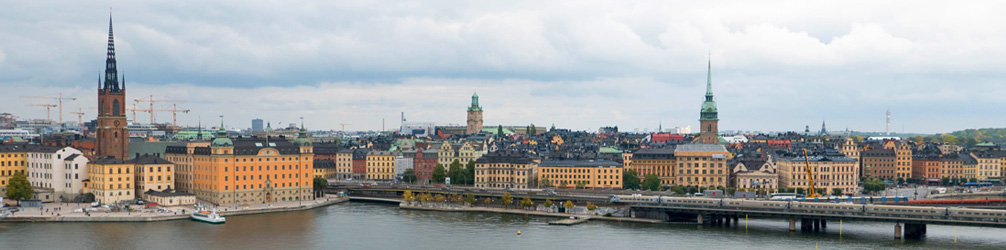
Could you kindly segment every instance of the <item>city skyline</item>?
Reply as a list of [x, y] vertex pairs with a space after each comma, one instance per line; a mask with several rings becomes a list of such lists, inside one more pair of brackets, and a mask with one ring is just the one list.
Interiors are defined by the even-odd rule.
[[[720, 130], [798, 131], [826, 120], [832, 130], [885, 131], [885, 110], [892, 109], [892, 132], [940, 133], [970, 128], [1001, 127], [1005, 118], [994, 116], [1006, 87], [998, 81], [1006, 53], [993, 42], [1002, 23], [984, 4], [983, 12], [966, 5], [913, 4], [904, 10], [892, 4], [852, 18], [841, 15], [856, 8], [798, 3], [800, 7], [773, 18], [731, 14], [755, 3], [725, 4], [661, 3], [574, 5], [586, 10], [581, 15], [565, 13], [560, 3], [535, 6], [513, 2], [500, 6], [445, 6], [437, 11], [416, 11], [417, 7], [313, 4], [308, 7], [212, 3], [204, 8], [184, 2], [141, 6], [114, 4], [120, 74], [129, 76], [130, 100], [152, 94], [164, 98], [189, 100], [184, 106], [194, 112], [179, 116], [180, 125], [196, 125], [199, 117], [210, 119], [225, 114], [228, 127], [246, 129], [254, 117], [285, 125], [304, 117], [311, 129], [338, 129], [340, 123], [350, 123], [346, 130], [373, 130], [397, 127], [400, 111], [411, 121], [464, 124], [468, 99], [474, 91], [482, 97], [485, 125], [550, 125], [588, 131], [603, 126], [618, 126], [622, 129], [691, 126], [697, 131], [707, 58], [712, 60], [712, 80], [721, 114]], [[2, 111], [28, 118], [45, 118], [44, 110], [26, 105], [39, 102], [15, 96], [59, 94], [79, 99], [64, 104], [64, 115], [80, 107], [91, 121], [95, 116], [94, 76], [103, 69], [105, 6], [75, 3], [27, 3], [5, 10], [0, 41], [0, 71], [0, 83], [11, 95]], [[925, 16], [936, 13], [969, 13], [969, 19], [957, 20], [950, 15]], [[74, 15], [40, 14], [75, 8]], [[834, 20], [822, 21], [816, 16], [833, 11]], [[161, 113], [158, 122], [170, 121], [169, 113]]]

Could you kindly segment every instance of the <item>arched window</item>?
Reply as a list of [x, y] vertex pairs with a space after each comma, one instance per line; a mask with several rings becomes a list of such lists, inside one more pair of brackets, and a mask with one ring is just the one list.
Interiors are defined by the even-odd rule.
[[112, 115], [115, 116], [119, 116], [120, 112], [120, 105], [118, 100], [116, 98], [114, 101], [113, 99], [112, 111]]

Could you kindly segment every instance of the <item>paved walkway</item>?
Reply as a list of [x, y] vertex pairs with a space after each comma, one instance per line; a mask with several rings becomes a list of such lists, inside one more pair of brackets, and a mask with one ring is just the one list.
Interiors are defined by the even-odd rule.
[[[109, 212], [95, 211], [85, 213], [81, 212], [73, 212], [74, 210], [91, 208], [89, 203], [45, 203], [42, 207], [32, 208], [25, 208], [0, 221], [30, 222], [59, 221], [156, 221], [179, 219], [187, 219], [193, 210], [193, 205], [167, 207], [163, 210], [155, 209], [140, 209], [136, 211]], [[215, 207], [218, 213], [225, 215], [236, 215], [301, 210], [337, 203], [347, 200], [346, 198], [337, 198], [334, 194], [311, 201], [278, 202], [265, 204], [257, 204], [245, 206], [225, 206]], [[96, 209], [108, 211], [108, 208], [98, 208]]]

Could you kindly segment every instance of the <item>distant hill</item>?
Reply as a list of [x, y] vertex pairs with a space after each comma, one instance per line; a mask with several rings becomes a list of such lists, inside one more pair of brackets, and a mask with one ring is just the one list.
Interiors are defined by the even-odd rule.
[[981, 129], [968, 129], [959, 131], [955, 131], [949, 134], [957, 137], [958, 139], [963, 140], [973, 139], [979, 142], [989, 142], [997, 144], [1002, 144], [1006, 143], [1006, 128], [983, 128]]

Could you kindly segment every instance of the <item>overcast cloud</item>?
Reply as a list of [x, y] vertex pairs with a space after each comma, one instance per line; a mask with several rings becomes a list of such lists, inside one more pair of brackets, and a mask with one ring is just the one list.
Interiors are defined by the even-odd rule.
[[[228, 127], [247, 128], [254, 117], [285, 124], [303, 116], [311, 129], [338, 129], [340, 123], [349, 123], [348, 129], [380, 129], [384, 117], [388, 128], [397, 127], [400, 111], [410, 120], [463, 124], [472, 91], [478, 91], [485, 113], [485, 124], [552, 125], [582, 130], [617, 124], [623, 130], [690, 125], [696, 127], [705, 83], [707, 58], [712, 60], [713, 85], [720, 111], [720, 130], [802, 130], [806, 124], [816, 131], [824, 119], [832, 130], [883, 131], [885, 110], [892, 109], [894, 131], [937, 133], [976, 127], [1005, 127], [1006, 80], [1006, 3], [998, 1], [715, 1], [499, 1], [491, 4], [480, 1], [157, 1], [2, 1], [0, 9], [0, 87], [5, 92], [0, 110], [27, 118], [45, 118], [44, 109], [25, 106], [41, 100], [16, 98], [21, 95], [72, 96], [80, 99], [64, 104], [65, 113], [83, 107], [87, 120], [93, 119], [98, 75], [103, 71], [109, 5], [113, 8], [119, 74], [127, 80], [127, 99], [138, 99], [151, 94], [163, 98], [189, 100], [179, 105], [194, 112], [179, 115], [179, 124], [195, 125], [198, 117], [213, 121], [225, 114]], [[170, 113], [160, 113], [157, 121], [170, 121]], [[64, 114], [64, 120], [76, 120], [76, 116]]]

